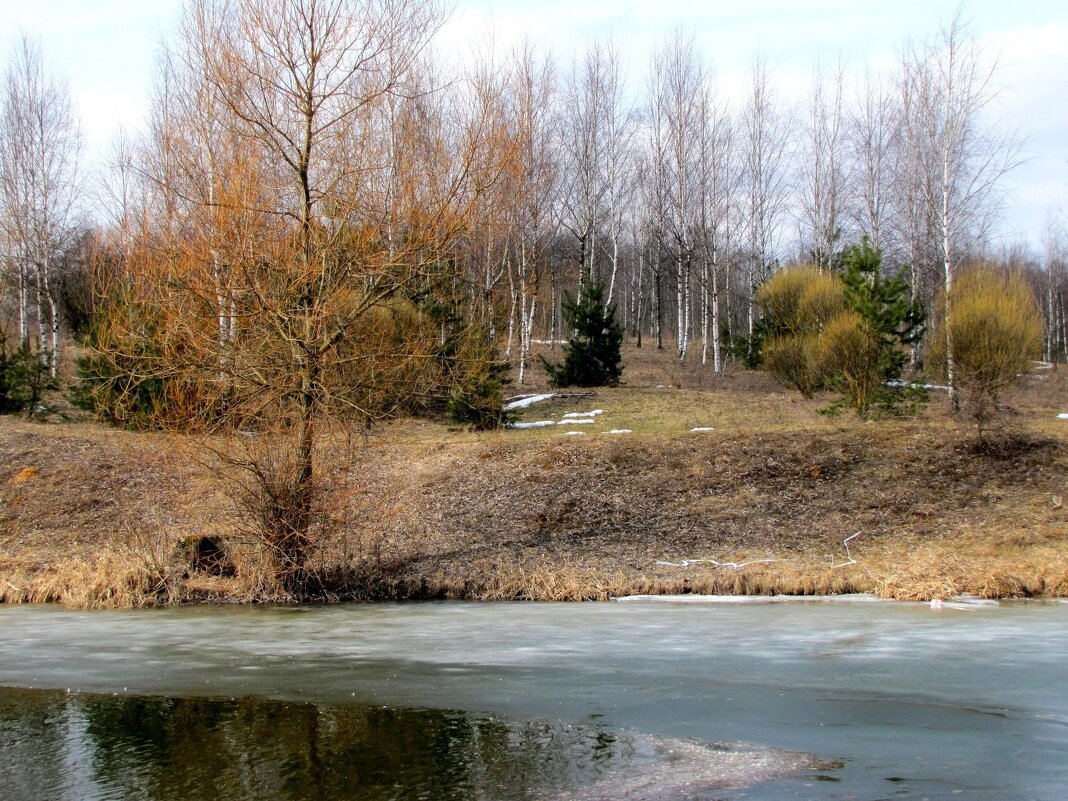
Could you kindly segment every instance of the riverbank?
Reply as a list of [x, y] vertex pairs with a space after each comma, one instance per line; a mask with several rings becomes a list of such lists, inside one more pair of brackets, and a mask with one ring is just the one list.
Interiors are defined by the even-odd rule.
[[[1030, 379], [1014, 393], [993, 447], [977, 448], [973, 431], [937, 396], [917, 418], [868, 421], [819, 414], [828, 399], [804, 400], [747, 371], [710, 381], [655, 366], [630, 371], [627, 387], [599, 390], [591, 397], [549, 399], [521, 410], [522, 420], [553, 423], [540, 428], [476, 434], [428, 421], [400, 421], [383, 426], [354, 444], [338, 436], [324, 446], [322, 472], [331, 477], [337, 517], [313, 558], [313, 596], [328, 599], [461, 598], [495, 600], [584, 600], [643, 594], [827, 594], [869, 592], [889, 599], [926, 600], [966, 593], [984, 598], [1068, 596], [1068, 421], [1056, 419], [1068, 390], [1063, 372]], [[121, 432], [87, 422], [38, 424], [7, 418], [0, 421], [0, 595], [6, 602], [59, 601], [75, 606], [271, 600], [253, 541], [242, 533], [218, 474], [191, 443], [169, 435]], [[201, 537], [220, 537], [235, 572], [190, 569], [189, 546]]]

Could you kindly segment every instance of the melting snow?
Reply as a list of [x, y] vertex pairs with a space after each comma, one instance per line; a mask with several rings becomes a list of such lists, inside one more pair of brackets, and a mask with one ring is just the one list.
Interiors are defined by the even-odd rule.
[[554, 393], [546, 393], [520, 397], [512, 400], [504, 404], [502, 408], [506, 411], [516, 409], [529, 407], [534, 404], [554, 397]]
[[691, 432], [708, 432], [716, 430], [711, 427], [696, 427], [691, 429]]
[[587, 433], [583, 431], [568, 431], [564, 433], [564, 436], [569, 436], [584, 435]]
[[523, 429], [538, 428], [556, 425], [555, 421], [547, 420], [549, 421], [542, 421], [522, 422], [512, 423], [509, 427], [516, 429]]
[[1068, 413], [1062, 413], [1058, 414], [1057, 418], [1063, 420], [1068, 420]]
[[784, 776], [799, 775], [806, 769], [814, 769], [814, 758], [804, 754], [759, 749], [749, 744], [706, 743], [696, 740], [673, 738], [662, 739], [640, 734], [629, 739], [631, 748], [636, 757], [633, 764], [604, 771], [602, 778], [592, 784], [555, 796], [560, 801], [603, 801], [624, 798], [669, 801], [701, 797], [710, 799], [716, 790], [724, 788], [739, 788]]
[[587, 419], [564, 419], [558, 422], [560, 425], [577, 424], [591, 424], [596, 422], [592, 419], [585, 418]]
[[562, 416], [565, 418], [578, 418], [591, 417], [591, 418], [604, 413], [604, 410], [600, 409], [596, 409], [589, 412], [575, 412], [567, 413]]
[[628, 429], [613, 429], [604, 433], [611, 434], [621, 434], [632, 433], [632, 430]]

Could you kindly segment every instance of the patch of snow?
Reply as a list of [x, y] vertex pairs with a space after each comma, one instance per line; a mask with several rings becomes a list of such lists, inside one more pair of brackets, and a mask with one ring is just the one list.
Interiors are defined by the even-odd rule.
[[666, 388], [665, 385], [660, 384], [655, 387], [658, 389], [664, 389]]
[[629, 429], [613, 429], [604, 433], [611, 434], [621, 434], [634, 433]]
[[564, 433], [564, 436], [573, 436], [584, 435], [587, 433], [584, 431], [568, 431]]
[[575, 412], [567, 413], [562, 416], [565, 418], [576, 418], [591, 417], [591, 418], [604, 413], [604, 410], [600, 409], [596, 409], [589, 412]]
[[519, 422], [510, 424], [510, 427], [516, 429], [525, 429], [538, 428], [556, 425], [556, 421], [547, 420], [545, 421]]
[[593, 419], [584, 418], [586, 419], [564, 419], [559, 421], [559, 425], [578, 424], [591, 424], [595, 422]]
[[563, 345], [567, 344], [568, 340], [550, 340], [532, 339], [531, 344], [548, 345], [558, 344]]
[[887, 382], [887, 386], [895, 388], [902, 388], [907, 387], [915, 389], [920, 388], [930, 390], [934, 390], [949, 391], [950, 387], [943, 385], [905, 382], [901, 380], [893, 380]]
[[1058, 414], [1057, 419], [1066, 420], [1068, 420], [1068, 413], [1062, 413]]
[[974, 598], [969, 596], [958, 596], [948, 601], [944, 601], [938, 598], [933, 599], [929, 604], [930, 608], [934, 610], [978, 611], [985, 609], [992, 609], [1000, 606], [999, 602], [995, 600]]
[[691, 429], [691, 432], [708, 432], [716, 430], [711, 427], [696, 427]]
[[502, 408], [506, 411], [528, 407], [534, 404], [554, 397], [555, 393], [548, 393], [546, 394], [538, 394], [526, 396], [520, 396], [505, 403]]
[[1033, 363], [1036, 367], [1036, 369], [1052, 369], [1053, 367], [1052, 363], [1047, 362], [1043, 361], [1034, 361]]

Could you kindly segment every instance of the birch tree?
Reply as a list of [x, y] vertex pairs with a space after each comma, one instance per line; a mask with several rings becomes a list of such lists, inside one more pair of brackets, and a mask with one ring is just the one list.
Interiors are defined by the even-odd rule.
[[610, 78], [608, 72], [612, 67], [602, 46], [597, 42], [589, 48], [582, 59], [573, 68], [567, 80], [564, 98], [566, 113], [559, 114], [560, 130], [560, 148], [564, 166], [561, 184], [562, 224], [575, 240], [579, 298], [585, 281], [596, 278], [597, 232], [604, 215], [604, 200], [607, 188], [605, 177], [605, 146], [604, 115]]
[[787, 167], [787, 141], [788, 119], [777, 105], [772, 89], [767, 64], [763, 59], [757, 59], [752, 70], [750, 94], [742, 114], [742, 130], [744, 154], [742, 171], [744, 224], [746, 231], [746, 274], [748, 298], [747, 321], [747, 337], [752, 338], [755, 319], [755, 288], [768, 278], [778, 258], [776, 250], [782, 218], [786, 210], [789, 191]]
[[834, 251], [844, 236], [845, 193], [847, 185], [846, 122], [843, 108], [844, 64], [840, 61], [829, 76], [820, 63], [816, 64], [804, 128], [805, 140], [799, 155], [803, 220], [813, 260], [821, 272], [833, 266]]
[[1046, 361], [1055, 364], [1059, 361], [1068, 361], [1068, 328], [1065, 321], [1065, 306], [1066, 284], [1065, 277], [1068, 273], [1068, 235], [1065, 231], [1063, 216], [1050, 214], [1043, 235], [1043, 264], [1044, 268], [1043, 309], [1045, 321], [1044, 344], [1044, 357]]
[[692, 301], [690, 290], [693, 247], [692, 234], [697, 206], [698, 175], [695, 154], [699, 124], [700, 105], [697, 101], [704, 79], [703, 69], [698, 60], [693, 39], [684, 37], [680, 32], [655, 53], [649, 92], [649, 122], [652, 150], [652, 165], [664, 204], [662, 226], [675, 278], [677, 356], [681, 363], [687, 357]]
[[553, 110], [554, 74], [551, 60], [537, 56], [529, 44], [517, 51], [514, 64], [512, 97], [515, 132], [515, 151], [510, 170], [512, 181], [513, 237], [509, 267], [513, 305], [518, 311], [519, 337], [518, 360], [518, 383], [525, 383], [538, 300], [547, 257], [559, 226], [556, 194], [558, 190]]
[[939, 234], [942, 266], [943, 309], [947, 374], [953, 408], [959, 408], [952, 337], [952, 284], [960, 261], [969, 244], [983, 240], [992, 222], [999, 180], [1017, 164], [1018, 146], [1013, 137], [983, 125], [983, 114], [996, 96], [994, 78], [996, 65], [989, 60], [967, 30], [959, 15], [943, 27], [936, 42], [910, 50], [905, 56], [904, 79], [911, 109], [906, 118], [908, 143], [915, 162], [925, 170], [920, 185]]
[[638, 117], [637, 111], [628, 104], [625, 90], [621, 59], [615, 46], [611, 44], [606, 47], [606, 62], [602, 109], [604, 133], [604, 198], [609, 274], [606, 304], [611, 305], [614, 297], [623, 241], [629, 213], [633, 210], [633, 197], [635, 190], [635, 155], [634, 148]]
[[869, 240], [874, 248], [888, 254], [894, 251], [890, 216], [894, 197], [895, 149], [899, 142], [898, 129], [901, 120], [893, 95], [883, 81], [868, 71], [859, 89], [852, 113], [848, 118], [847, 139], [849, 155], [853, 163], [854, 204], [852, 210], [853, 223]]
[[733, 135], [731, 120], [726, 106], [718, 96], [712, 76], [706, 76], [698, 97], [699, 109], [698, 127], [699, 227], [701, 268], [700, 273], [700, 294], [702, 349], [701, 364], [707, 364], [710, 324], [711, 334], [713, 370], [718, 375], [722, 373], [724, 365], [720, 343], [722, 263], [728, 252], [729, 217], [731, 201], [734, 190], [734, 173], [731, 162]]
[[81, 137], [66, 85], [46, 72], [40, 48], [23, 36], [12, 54], [4, 77], [0, 130], [0, 189], [8, 250], [7, 262], [15, 272], [20, 339], [27, 345], [30, 337], [30, 312], [35, 311], [38, 347], [42, 361], [49, 365], [53, 378], [57, 373], [61, 349], [59, 304], [55, 287], [62, 254], [72, 246], [77, 235], [78, 204], [81, 190], [79, 168]]

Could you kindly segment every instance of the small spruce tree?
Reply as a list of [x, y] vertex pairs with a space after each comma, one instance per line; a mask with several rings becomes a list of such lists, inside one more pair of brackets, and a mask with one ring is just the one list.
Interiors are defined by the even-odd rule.
[[[893, 408], [901, 402], [903, 393], [891, 383], [901, 378], [907, 358], [907, 347], [920, 341], [923, 333], [925, 316], [919, 301], [909, 301], [909, 287], [901, 276], [884, 277], [880, 270], [882, 253], [864, 237], [861, 243], [847, 248], [844, 254], [845, 273], [841, 277], [848, 305], [858, 318], [856, 326], [866, 343], [861, 349], [856, 346], [843, 348], [854, 356], [863, 353], [865, 357], [853, 360], [856, 366], [843, 369], [841, 365], [831, 383], [838, 383], [848, 396], [851, 404], [858, 413], [866, 414], [872, 405]], [[828, 352], [843, 351], [828, 342]], [[834, 339], [828, 331], [828, 339]]]
[[603, 282], [590, 282], [582, 298], [578, 300], [566, 293], [563, 302], [563, 313], [565, 324], [574, 334], [564, 347], [564, 362], [558, 366], [540, 357], [553, 387], [574, 386], [589, 387], [618, 385], [622, 371], [620, 348], [624, 337], [622, 326], [615, 320], [615, 305], [605, 305]]
[[39, 354], [31, 349], [27, 343], [21, 343], [16, 347], [9, 349], [7, 339], [0, 329], [0, 414], [11, 414], [27, 410], [31, 417], [36, 411], [44, 391], [52, 386], [48, 360], [42, 361]]

